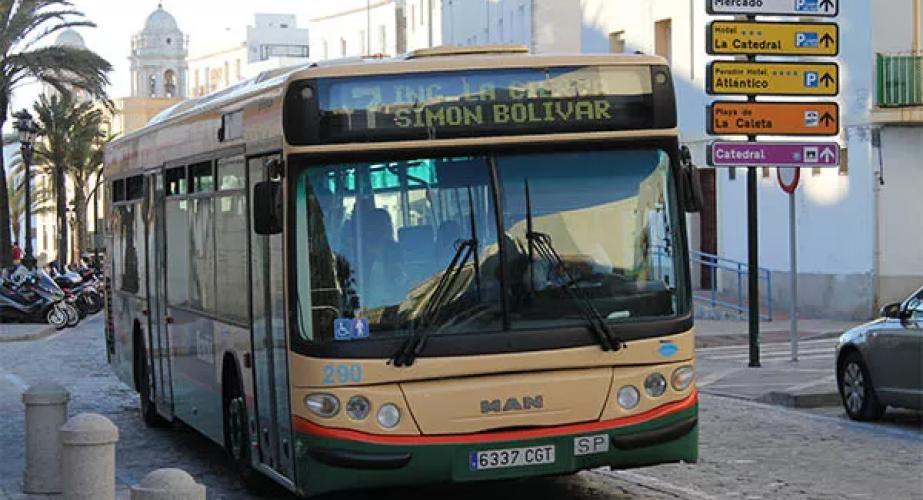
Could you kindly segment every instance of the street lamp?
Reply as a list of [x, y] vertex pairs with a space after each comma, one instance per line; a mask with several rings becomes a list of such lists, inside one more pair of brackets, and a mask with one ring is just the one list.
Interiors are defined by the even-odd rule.
[[33, 253], [32, 243], [31, 180], [30, 168], [32, 159], [33, 143], [38, 133], [38, 129], [33, 120], [31, 114], [25, 109], [12, 115], [16, 120], [13, 125], [18, 134], [21, 147], [21, 155], [24, 167], [24, 186], [25, 240], [24, 256], [21, 263], [29, 269], [34, 269], [36, 262]]

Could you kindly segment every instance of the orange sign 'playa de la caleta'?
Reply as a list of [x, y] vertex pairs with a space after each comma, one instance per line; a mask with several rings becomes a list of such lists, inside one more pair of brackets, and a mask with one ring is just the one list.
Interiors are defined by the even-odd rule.
[[832, 102], [775, 102], [769, 103], [734, 101], [716, 101], [709, 107], [708, 118], [708, 133], [716, 135], [785, 135], [832, 136], [839, 134], [839, 106]]

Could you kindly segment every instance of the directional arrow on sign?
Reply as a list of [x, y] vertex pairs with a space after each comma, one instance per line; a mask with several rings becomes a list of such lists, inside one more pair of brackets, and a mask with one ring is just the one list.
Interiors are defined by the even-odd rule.
[[834, 78], [828, 73], [824, 73], [820, 80], [824, 85], [828, 89], [834, 81]]
[[830, 124], [836, 120], [835, 117], [828, 112], [826, 112], [821, 116], [820, 120], [825, 126], [829, 126]]
[[824, 148], [820, 154], [821, 161], [827, 163], [831, 162], [835, 160], [836, 154], [832, 148], [826, 147], [828, 148]]
[[830, 10], [834, 8], [834, 4], [832, 0], [821, 0], [820, 5], [824, 10], [824, 12], [830, 12]]
[[835, 42], [833, 38], [829, 34], [825, 34], [823, 35], [825, 36], [821, 37], [820, 42], [824, 44], [824, 47], [829, 47], [830, 45], [831, 44]]

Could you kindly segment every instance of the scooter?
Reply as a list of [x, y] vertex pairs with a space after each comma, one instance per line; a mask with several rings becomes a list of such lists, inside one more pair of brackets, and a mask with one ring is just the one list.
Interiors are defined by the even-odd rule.
[[45, 272], [39, 269], [30, 272], [23, 268], [17, 271], [20, 275], [18, 280], [8, 279], [0, 280], [0, 317], [5, 321], [36, 322], [45, 321], [59, 330], [69, 326], [76, 326], [75, 318], [79, 323], [79, 315], [74, 307], [66, 302], [64, 293]]

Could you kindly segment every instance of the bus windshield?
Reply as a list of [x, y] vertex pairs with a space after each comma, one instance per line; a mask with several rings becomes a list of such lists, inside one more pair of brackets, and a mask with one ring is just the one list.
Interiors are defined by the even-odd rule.
[[304, 341], [317, 343], [407, 336], [424, 327], [434, 336], [586, 326], [574, 290], [611, 323], [673, 317], [683, 312], [681, 252], [673, 222], [678, 216], [668, 154], [658, 148], [530, 154], [440, 157], [393, 161], [309, 165], [298, 171], [295, 188], [296, 264], [300, 333]]

